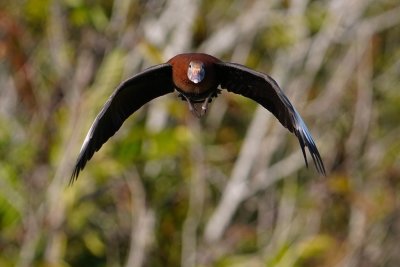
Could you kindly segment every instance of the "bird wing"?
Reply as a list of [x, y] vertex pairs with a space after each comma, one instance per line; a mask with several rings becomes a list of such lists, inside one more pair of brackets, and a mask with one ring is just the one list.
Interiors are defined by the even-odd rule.
[[161, 64], [149, 68], [121, 83], [109, 98], [95, 119], [82, 145], [71, 179], [71, 183], [76, 180], [80, 172], [91, 158], [95, 152], [99, 150], [104, 143], [117, 131], [128, 117], [142, 106], [153, 99], [174, 91], [174, 87], [172, 77], [172, 66], [169, 64]]
[[323, 162], [312, 136], [302, 118], [274, 79], [267, 75], [253, 70], [239, 64], [231, 63], [216, 63], [217, 69], [217, 76], [219, 80], [221, 88], [226, 89], [231, 92], [237, 93], [253, 100], [260, 104], [272, 113], [281, 123], [286, 128], [297, 136], [301, 147], [306, 164], [308, 166], [307, 158], [305, 151], [305, 147], [309, 147], [308, 148], [318, 172], [324, 175], [326, 174]]

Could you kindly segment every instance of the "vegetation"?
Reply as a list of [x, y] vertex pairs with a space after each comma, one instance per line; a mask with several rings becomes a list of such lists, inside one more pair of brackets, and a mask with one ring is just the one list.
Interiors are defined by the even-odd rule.
[[[16, 0], [1, 2], [0, 10], [0, 266], [297, 266], [399, 266], [400, 216], [400, 89], [400, 5], [397, 0], [271, 1], [260, 0], [248, 1], [135, 1], [123, 0], [81, 1]], [[212, 103], [208, 116], [200, 121], [188, 112], [187, 105], [172, 94], [153, 101], [131, 117], [120, 130], [93, 158], [72, 187], [68, 185], [73, 166], [85, 135], [101, 106], [121, 81], [149, 66], [164, 62], [174, 55], [188, 51], [199, 51], [212, 54], [224, 60], [241, 63], [271, 75], [280, 83], [307, 123], [319, 147], [328, 173], [327, 177], [319, 177], [313, 166], [306, 168], [296, 138], [280, 125], [272, 115], [249, 100], [225, 92]]]

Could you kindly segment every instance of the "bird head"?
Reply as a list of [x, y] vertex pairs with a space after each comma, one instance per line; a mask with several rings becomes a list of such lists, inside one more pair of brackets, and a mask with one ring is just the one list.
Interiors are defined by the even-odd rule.
[[187, 76], [189, 79], [191, 81], [196, 84], [200, 83], [204, 78], [205, 76], [205, 70], [204, 65], [202, 62], [198, 61], [191, 61], [189, 64], [187, 72]]

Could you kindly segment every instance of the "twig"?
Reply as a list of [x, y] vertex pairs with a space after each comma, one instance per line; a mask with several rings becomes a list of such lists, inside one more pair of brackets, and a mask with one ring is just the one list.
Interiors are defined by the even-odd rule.
[[257, 156], [260, 143], [265, 134], [267, 127], [267, 122], [270, 117], [266, 116], [266, 111], [262, 109], [257, 109], [254, 119], [252, 121], [241, 149], [238, 159], [235, 164], [231, 177], [223, 193], [221, 200], [206, 226], [204, 236], [206, 241], [211, 242], [217, 241], [221, 236], [227, 225], [231, 219], [239, 204], [248, 193], [249, 188], [246, 181], [253, 165], [254, 160]]
[[[182, 241], [181, 264], [182, 267], [195, 267], [197, 263], [197, 234], [200, 221], [202, 217], [205, 198], [205, 192], [206, 188], [205, 179], [205, 173], [206, 173], [204, 161], [204, 153], [202, 145], [198, 140], [194, 140], [191, 145], [191, 158], [193, 169], [193, 174], [190, 180], [190, 185], [189, 206], [186, 218], [183, 224], [182, 235]], [[190, 127], [194, 133], [200, 132], [200, 123], [196, 120], [190, 119]]]
[[132, 208], [131, 212], [132, 216], [132, 225], [130, 235], [131, 237], [130, 246], [125, 267], [139, 267], [144, 265], [148, 248], [153, 234], [155, 222], [155, 217], [154, 212], [150, 209], [146, 208], [145, 195], [145, 191], [141, 182], [138, 173], [135, 171], [125, 179], [131, 192], [131, 202]]

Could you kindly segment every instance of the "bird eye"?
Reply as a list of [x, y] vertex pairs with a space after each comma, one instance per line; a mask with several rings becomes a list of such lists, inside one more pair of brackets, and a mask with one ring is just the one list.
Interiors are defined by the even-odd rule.
[[190, 61], [189, 66], [189, 68], [192, 68], [192, 63]]

